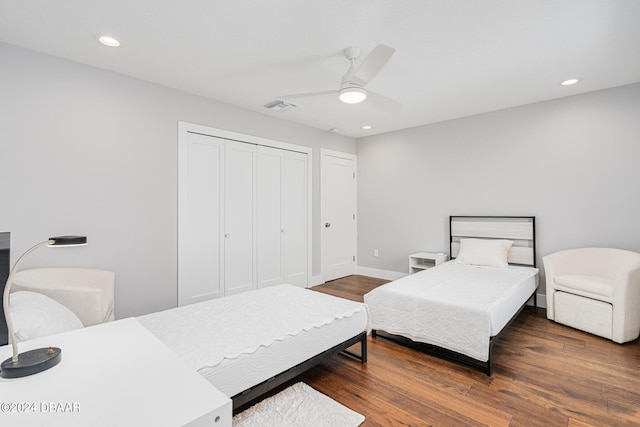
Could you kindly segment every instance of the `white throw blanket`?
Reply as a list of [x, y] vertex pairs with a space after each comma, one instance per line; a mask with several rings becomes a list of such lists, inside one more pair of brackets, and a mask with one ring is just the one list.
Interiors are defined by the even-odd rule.
[[252, 353], [262, 346], [267, 347], [273, 343], [308, 330], [326, 325], [337, 319], [347, 317], [366, 309], [364, 304], [289, 285], [278, 285], [263, 289], [180, 307], [139, 317], [138, 321], [196, 370], [217, 365], [226, 358], [236, 358], [243, 354]]
[[536, 275], [538, 270], [534, 268], [499, 268], [477, 267], [448, 262], [435, 267], [400, 279], [375, 289], [363, 297], [370, 310], [372, 328], [407, 337], [415, 341], [423, 342], [435, 345], [464, 354], [478, 360], [486, 362], [488, 358], [492, 310], [517, 290], [517, 286]]

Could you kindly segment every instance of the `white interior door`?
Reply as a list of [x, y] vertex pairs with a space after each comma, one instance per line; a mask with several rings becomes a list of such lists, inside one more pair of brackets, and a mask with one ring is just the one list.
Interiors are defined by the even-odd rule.
[[224, 248], [222, 238], [224, 222], [222, 204], [224, 193], [224, 162], [225, 140], [218, 138], [189, 132], [181, 142], [179, 148], [179, 201], [180, 211], [178, 227], [179, 238], [178, 243], [178, 305], [184, 305], [224, 296], [224, 269], [222, 258]]
[[224, 252], [225, 295], [231, 295], [256, 288], [255, 265], [255, 219], [256, 153], [256, 145], [232, 141], [226, 141], [225, 158], [225, 196], [224, 213], [225, 217]]
[[284, 181], [283, 227], [284, 247], [284, 270], [286, 283], [306, 288], [308, 284], [308, 271], [311, 267], [307, 265], [308, 261], [308, 246], [307, 242], [308, 220], [308, 187], [307, 183], [308, 169], [308, 156], [304, 153], [286, 151], [285, 156]]
[[324, 282], [354, 274], [356, 269], [356, 238], [357, 234], [356, 211], [356, 157], [353, 155], [325, 150], [321, 150], [321, 182], [322, 216], [321, 226], [322, 232], [322, 274]]
[[257, 288], [263, 288], [284, 282], [283, 237], [283, 220], [282, 216], [283, 204], [283, 179], [285, 150], [267, 147], [257, 147], [257, 216], [256, 220], [257, 226]]

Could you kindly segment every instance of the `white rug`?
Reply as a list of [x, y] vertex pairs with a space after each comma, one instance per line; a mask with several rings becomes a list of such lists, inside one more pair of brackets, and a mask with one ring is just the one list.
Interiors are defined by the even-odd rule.
[[240, 427], [357, 427], [364, 421], [365, 417], [346, 407], [327, 396], [317, 391], [304, 383], [299, 382], [277, 394], [262, 401], [239, 414], [233, 417], [233, 427]]

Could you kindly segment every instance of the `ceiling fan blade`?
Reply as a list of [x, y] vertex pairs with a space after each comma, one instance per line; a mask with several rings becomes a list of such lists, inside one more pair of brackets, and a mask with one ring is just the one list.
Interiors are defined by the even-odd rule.
[[368, 91], [368, 96], [365, 102], [370, 100], [372, 104], [374, 104], [378, 107], [383, 108], [390, 111], [397, 111], [402, 109], [403, 105], [399, 102], [387, 97], [371, 91]]
[[373, 79], [384, 66], [394, 53], [395, 49], [379, 43], [370, 54], [365, 58], [356, 71], [350, 82], [362, 86], [366, 85], [369, 81]]
[[327, 91], [313, 92], [294, 94], [281, 96], [277, 96], [277, 99], [285, 100], [288, 99], [292, 99], [309, 97], [320, 96], [325, 95], [336, 94], [340, 91], [336, 90], [329, 90]]

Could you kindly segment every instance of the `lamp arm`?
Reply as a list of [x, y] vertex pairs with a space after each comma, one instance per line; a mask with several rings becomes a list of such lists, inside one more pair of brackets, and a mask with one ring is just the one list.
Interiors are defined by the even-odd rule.
[[22, 260], [32, 252], [42, 246], [52, 244], [53, 240], [47, 240], [32, 247], [20, 256], [14, 265], [9, 275], [4, 289], [3, 300], [3, 308], [13, 352], [12, 361], [17, 363], [18, 359], [18, 351], [17, 342], [9, 309], [10, 309], [9, 298], [10, 291], [13, 281], [13, 277]]

